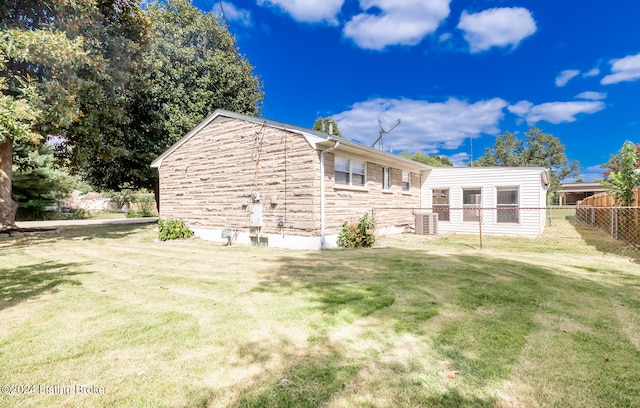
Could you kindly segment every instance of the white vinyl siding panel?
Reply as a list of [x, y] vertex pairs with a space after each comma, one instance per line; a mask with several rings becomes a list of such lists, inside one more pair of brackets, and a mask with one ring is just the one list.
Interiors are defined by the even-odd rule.
[[[537, 236], [542, 232], [546, 223], [546, 191], [541, 184], [541, 175], [544, 169], [536, 168], [494, 168], [472, 167], [462, 168], [441, 167], [424, 172], [421, 206], [425, 208], [432, 208], [433, 191], [437, 189], [449, 189], [450, 211], [450, 222], [440, 223], [439, 227], [440, 233], [464, 233], [477, 234], [479, 230], [479, 222], [465, 222], [463, 216], [463, 190], [477, 188], [482, 190], [482, 198], [480, 206], [492, 210], [482, 210], [481, 214], [483, 222], [482, 226], [483, 234], [492, 235], [504, 235]], [[517, 187], [519, 194], [519, 207], [528, 209], [519, 211], [519, 223], [506, 223], [498, 222], [495, 208], [498, 206], [497, 191], [498, 187]]]

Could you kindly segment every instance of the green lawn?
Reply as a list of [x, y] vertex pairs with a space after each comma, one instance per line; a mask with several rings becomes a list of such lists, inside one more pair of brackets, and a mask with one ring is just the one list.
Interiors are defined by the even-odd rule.
[[480, 251], [476, 237], [450, 236], [433, 240], [407, 235], [381, 240], [378, 248], [365, 250], [295, 251], [231, 246], [196, 240], [157, 242], [153, 225], [106, 225], [64, 228], [63, 233], [0, 243], [0, 385], [13, 385], [0, 394], [0, 407], [128, 406], [133, 407], [546, 407], [640, 407], [640, 264], [634, 253], [565, 222], [562, 234], [547, 233], [541, 240], [488, 238]]

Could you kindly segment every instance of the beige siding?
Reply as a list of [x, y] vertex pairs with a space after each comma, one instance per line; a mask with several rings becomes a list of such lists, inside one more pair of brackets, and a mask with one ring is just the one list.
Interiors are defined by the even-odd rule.
[[[249, 214], [252, 192], [259, 192], [263, 210], [263, 233], [283, 233], [292, 235], [319, 236], [319, 157], [302, 135], [245, 121], [218, 117], [188, 140], [172, 153], [163, 159], [160, 169], [160, 181], [161, 217], [181, 218], [194, 228], [222, 229], [229, 224], [245, 232], [249, 232]], [[279, 216], [285, 218], [285, 227], [280, 229], [277, 224]], [[271, 205], [271, 196], [277, 197], [277, 205]]]
[[[339, 234], [344, 222], [355, 222], [366, 213], [371, 215], [373, 209], [406, 208], [417, 208], [420, 204], [420, 193], [421, 177], [419, 173], [411, 173], [411, 187], [409, 192], [402, 191], [402, 170], [397, 168], [391, 168], [391, 188], [387, 191], [382, 191], [382, 165], [368, 161], [364, 158], [352, 155], [337, 152], [326, 154], [325, 160], [326, 234]], [[337, 156], [366, 162], [366, 187], [359, 188], [336, 185], [334, 181], [334, 158]], [[374, 212], [378, 228], [405, 226], [413, 222], [408, 212], [385, 210]]]

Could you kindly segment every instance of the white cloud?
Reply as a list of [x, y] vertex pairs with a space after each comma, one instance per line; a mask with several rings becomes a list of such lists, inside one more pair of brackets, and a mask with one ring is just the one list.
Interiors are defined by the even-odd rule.
[[601, 80], [601, 84], [606, 85], [626, 81], [634, 81], [640, 79], [640, 53], [635, 55], [630, 55], [620, 59], [611, 60], [611, 74], [606, 76]]
[[310, 23], [315, 23], [326, 22], [333, 25], [338, 25], [337, 16], [341, 10], [345, 0], [257, 0], [257, 4], [261, 6], [264, 5], [279, 8], [292, 16], [295, 20]]
[[596, 67], [582, 74], [583, 77], [591, 77], [596, 76], [600, 74], [600, 69]]
[[235, 22], [240, 24], [243, 26], [248, 27], [253, 24], [251, 14], [249, 10], [237, 8], [234, 4], [224, 1], [220, 4], [222, 4], [222, 10], [219, 3], [213, 6], [213, 12], [218, 15], [222, 15], [222, 11], [224, 11], [224, 15], [229, 22]]
[[457, 153], [452, 155], [448, 157], [452, 164], [457, 167], [463, 167], [467, 165], [470, 160], [472, 160], [470, 153], [462, 152], [461, 153]]
[[512, 105], [508, 106], [508, 111], [512, 113], [517, 115], [518, 116], [523, 117], [529, 112], [530, 112], [534, 105], [531, 102], [527, 101], [520, 101], [514, 105]]
[[[602, 180], [604, 176], [603, 171], [605, 170], [601, 167], [605, 164], [599, 164], [597, 165], [589, 166], [586, 168], [582, 168], [580, 172], [579, 177], [581, 179], [585, 182], [592, 182]], [[572, 182], [576, 180], [576, 178], [569, 178], [566, 182]]]
[[588, 91], [586, 91], [576, 95], [577, 100], [578, 99], [597, 100], [601, 100], [606, 99], [607, 95], [606, 93], [602, 92]]
[[361, 48], [376, 50], [381, 50], [390, 45], [414, 45], [419, 43], [426, 35], [434, 33], [438, 27], [450, 13], [449, 0], [360, 0], [360, 6], [366, 12], [354, 16], [345, 26], [343, 32], [344, 36], [351, 39]]
[[528, 101], [521, 101], [508, 107], [509, 112], [513, 113], [525, 119], [528, 124], [532, 125], [540, 121], [546, 121], [555, 124], [573, 122], [577, 120], [576, 116], [579, 114], [592, 114], [605, 109], [605, 104], [600, 101], [580, 101], [558, 102], [551, 102], [535, 105]]
[[565, 86], [569, 81], [581, 73], [580, 72], [579, 70], [564, 70], [556, 77], [555, 82], [556, 86], [561, 87]]
[[457, 28], [465, 32], [464, 37], [470, 45], [471, 52], [475, 53], [487, 50], [493, 47], [506, 47], [511, 46], [516, 49], [522, 40], [536, 32], [537, 28], [536, 24], [529, 10], [525, 8], [515, 7], [513, 8], [494, 8], [473, 14], [463, 11]]
[[440, 102], [434, 102], [406, 99], [387, 99], [380, 98], [354, 104], [350, 110], [333, 115], [339, 125], [341, 132], [345, 137], [358, 140], [366, 145], [374, 142], [379, 133], [377, 118], [383, 118], [392, 123], [401, 118], [401, 124], [385, 137], [383, 141], [385, 148], [391, 147], [395, 151], [407, 150], [416, 151], [420, 150], [435, 153], [441, 148], [455, 149], [461, 146], [465, 140], [485, 134], [499, 134], [498, 124], [504, 116], [503, 108], [507, 106], [507, 102], [498, 98], [471, 103], [453, 98]]

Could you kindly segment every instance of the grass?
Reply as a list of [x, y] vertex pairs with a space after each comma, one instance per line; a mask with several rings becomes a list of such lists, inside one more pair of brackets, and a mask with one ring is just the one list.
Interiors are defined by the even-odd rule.
[[[0, 406], [261, 407], [452, 407], [525, 407], [640, 406], [640, 263], [630, 251], [595, 231], [582, 230], [563, 217], [539, 239], [487, 238], [482, 251], [475, 236], [449, 236], [431, 240], [405, 235], [380, 240], [380, 247], [368, 250], [294, 251], [223, 245], [195, 240], [157, 242], [153, 225], [108, 225], [64, 228], [60, 234], [0, 242], [0, 384], [35, 385], [31, 394], [0, 394]], [[104, 393], [78, 393], [75, 387], [103, 387]]]

